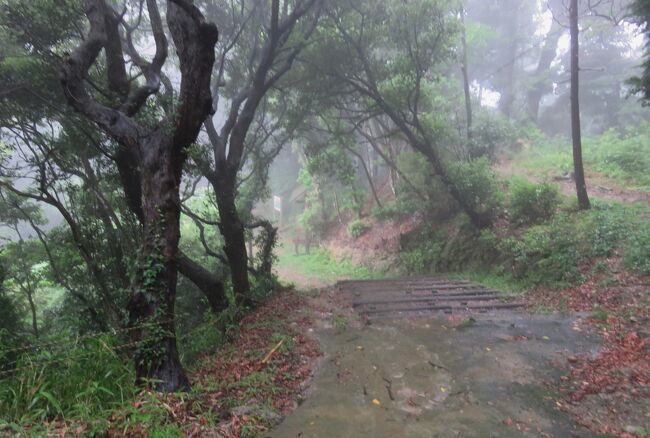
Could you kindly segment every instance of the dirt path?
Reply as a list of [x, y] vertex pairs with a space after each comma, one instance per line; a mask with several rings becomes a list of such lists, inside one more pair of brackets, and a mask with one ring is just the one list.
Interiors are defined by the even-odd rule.
[[325, 288], [332, 285], [334, 282], [327, 282], [317, 277], [295, 271], [289, 267], [282, 266], [278, 266], [274, 269], [277, 276], [284, 282], [293, 284], [298, 290], [308, 290]]
[[531, 316], [521, 312], [476, 315], [471, 322], [459, 320], [456, 316], [435, 316], [376, 321], [369, 324], [361, 322], [333, 288], [317, 299], [316, 308], [320, 308], [314, 333], [325, 354], [321, 367], [315, 376], [305, 402], [268, 435], [272, 437], [399, 437], [441, 437], [592, 436], [588, 431], [576, 424], [558, 408], [565, 402], [544, 383], [558, 379], [562, 371], [554, 365], [579, 352], [592, 351], [596, 345], [595, 340], [576, 330], [576, 318], [560, 316]]

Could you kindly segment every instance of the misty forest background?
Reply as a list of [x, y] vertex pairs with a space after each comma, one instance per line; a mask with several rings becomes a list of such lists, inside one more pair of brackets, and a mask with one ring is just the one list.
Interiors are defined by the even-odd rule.
[[[146, 412], [131, 403], [144, 385], [164, 392], [193, 391], [186, 371], [198, 367], [198, 359], [232, 341], [240, 320], [282, 287], [274, 268], [310, 270], [324, 278], [459, 273], [519, 294], [542, 287], [559, 292], [615, 265], [633, 276], [650, 275], [650, 112], [643, 106], [650, 100], [650, 60], [644, 64], [650, 4], [643, 0], [418, 0], [408, 1], [293, 0], [243, 1], [199, 0], [1, 0], [0, 13], [0, 425], [20, 429], [54, 421], [99, 421], [102, 426], [117, 409], [135, 409], [143, 422], [166, 424], [163, 411]], [[354, 248], [398, 234], [397, 243], [354, 255]], [[341, 258], [330, 250], [336, 246], [350, 250]]]

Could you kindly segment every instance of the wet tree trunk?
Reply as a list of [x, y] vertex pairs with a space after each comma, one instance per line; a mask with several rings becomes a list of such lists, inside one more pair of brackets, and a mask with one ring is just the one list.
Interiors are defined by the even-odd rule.
[[574, 173], [579, 209], [585, 210], [590, 208], [590, 203], [586, 187], [582, 154], [581, 131], [579, 96], [579, 38], [578, 15], [578, 0], [571, 0], [569, 12], [570, 18], [571, 52], [571, 116], [572, 138], [574, 169]]
[[[205, 21], [201, 12], [191, 1], [167, 0], [167, 27], [174, 41], [181, 79], [175, 110], [153, 128], [141, 124], [135, 117], [145, 105], [149, 97], [159, 91], [161, 72], [168, 54], [168, 44], [161, 15], [156, 0], [147, 0], [146, 5], [156, 50], [151, 63], [141, 57], [127, 40], [125, 52], [121, 39], [121, 21], [110, 4], [103, 0], [84, 0], [85, 12], [90, 24], [88, 34], [66, 60], [61, 69], [61, 81], [68, 103], [119, 143], [126, 161], [132, 163], [133, 172], [122, 162], [121, 175], [129, 203], [141, 217], [143, 229], [143, 239], [138, 270], [133, 281], [132, 297], [128, 306], [132, 339], [135, 344], [135, 360], [136, 376], [139, 383], [151, 383], [157, 390], [170, 391], [189, 389], [189, 383], [180, 363], [176, 342], [174, 323], [174, 306], [176, 294], [180, 211], [179, 188], [185, 156], [185, 149], [196, 140], [203, 121], [213, 110], [210, 83], [215, 57], [214, 50], [218, 35], [217, 27]], [[108, 89], [122, 98], [118, 106], [107, 106], [93, 97], [86, 88], [86, 78], [102, 52], [106, 60]], [[132, 90], [127, 72], [126, 55], [133, 67], [139, 68], [147, 83]], [[139, 191], [139, 199], [134, 196]]]
[[548, 78], [548, 71], [556, 55], [558, 42], [562, 34], [562, 30], [560, 26], [553, 21], [552, 26], [546, 37], [535, 72], [533, 74], [533, 83], [530, 90], [527, 92], [526, 99], [527, 103], [526, 107], [529, 118], [536, 123], [539, 116], [539, 108], [541, 100], [544, 95], [550, 88], [551, 84]]
[[180, 202], [178, 190], [184, 158], [181, 151], [168, 143], [172, 140], [164, 137], [163, 132], [158, 132], [140, 147], [142, 168], [141, 175], [143, 223], [144, 238], [141, 255], [141, 267], [135, 279], [134, 292], [129, 306], [130, 324], [136, 327], [146, 322], [145, 327], [134, 330], [132, 334], [133, 340], [142, 344], [135, 350], [136, 378], [140, 384], [153, 380], [157, 382], [153, 385], [159, 390], [170, 391], [189, 389], [189, 382], [180, 363], [174, 332], [174, 308], [177, 280], [177, 250], [180, 237]]
[[248, 257], [246, 243], [244, 223], [240, 219], [236, 206], [236, 176], [231, 177], [227, 171], [218, 171], [212, 185], [214, 190], [220, 217], [219, 228], [224, 240], [224, 251], [228, 259], [234, 293], [237, 304], [245, 306], [252, 306], [250, 294], [250, 283], [248, 275]]

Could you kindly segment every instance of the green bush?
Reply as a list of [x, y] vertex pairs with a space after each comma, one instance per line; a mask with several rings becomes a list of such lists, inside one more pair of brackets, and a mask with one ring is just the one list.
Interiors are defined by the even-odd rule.
[[482, 268], [498, 263], [499, 257], [495, 246], [496, 238], [491, 231], [485, 230], [479, 234], [464, 215], [460, 215], [453, 221], [442, 227], [424, 229], [402, 237], [401, 245], [400, 260], [403, 270], [408, 274], [417, 274], [421, 275], [442, 272], [462, 271], [471, 268]]
[[[4, 285], [5, 272], [1, 263], [0, 265], [0, 309], [2, 309], [2, 317], [0, 320], [0, 342], [2, 342], [3, 338], [15, 337], [21, 331], [22, 325], [21, 320], [16, 308], [16, 304], [12, 298], [5, 292]], [[3, 337], [1, 334], [3, 331], [7, 334]]]
[[529, 224], [538, 223], [550, 219], [554, 214], [559, 204], [560, 199], [557, 186], [549, 183], [534, 184], [521, 179], [517, 179], [512, 184], [509, 210], [511, 218], [516, 224]]
[[517, 133], [511, 122], [505, 117], [488, 112], [482, 111], [477, 114], [472, 129], [472, 137], [468, 145], [468, 153], [471, 159], [486, 158], [491, 161], [494, 161], [498, 152], [511, 150], [517, 147]]
[[386, 211], [388, 215], [393, 214], [396, 218], [424, 212], [428, 217], [440, 220], [452, 218], [458, 209], [446, 188], [434, 174], [431, 164], [419, 153], [405, 151], [398, 156], [398, 165], [404, 175], [408, 175], [410, 185], [402, 178], [398, 178], [396, 190], [396, 200], [393, 207], [389, 207], [392, 211]]
[[469, 162], [461, 162], [450, 164], [449, 169], [450, 176], [459, 191], [463, 197], [466, 204], [477, 213], [483, 215], [496, 216], [501, 208], [503, 201], [503, 197], [500, 187], [500, 183], [494, 170], [488, 160], [484, 158], [480, 158]]
[[324, 209], [321, 202], [317, 198], [317, 197], [309, 193], [305, 208], [298, 218], [299, 223], [305, 231], [319, 238], [323, 237], [327, 229], [329, 218]]
[[400, 218], [405, 214], [396, 201], [385, 203], [380, 207], [378, 206], [372, 210], [372, 217], [378, 220], [390, 220]]
[[347, 228], [347, 232], [350, 237], [356, 239], [362, 235], [372, 227], [362, 220], [358, 219], [353, 221], [348, 224]]
[[650, 275], [650, 225], [647, 222], [634, 228], [629, 234], [625, 241], [624, 254], [624, 262], [627, 268], [638, 274], [645, 275]]
[[516, 235], [503, 240], [498, 247], [503, 254], [510, 262], [513, 277], [528, 284], [561, 287], [581, 281], [580, 265], [588, 258], [588, 246], [575, 225], [575, 219], [565, 215], [557, 217], [547, 224], [533, 226], [527, 229], [520, 235]]

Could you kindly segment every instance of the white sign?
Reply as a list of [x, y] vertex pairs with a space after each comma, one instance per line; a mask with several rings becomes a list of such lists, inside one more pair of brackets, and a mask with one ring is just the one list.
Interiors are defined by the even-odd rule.
[[282, 198], [279, 196], [273, 196], [273, 209], [278, 212], [282, 212]]

